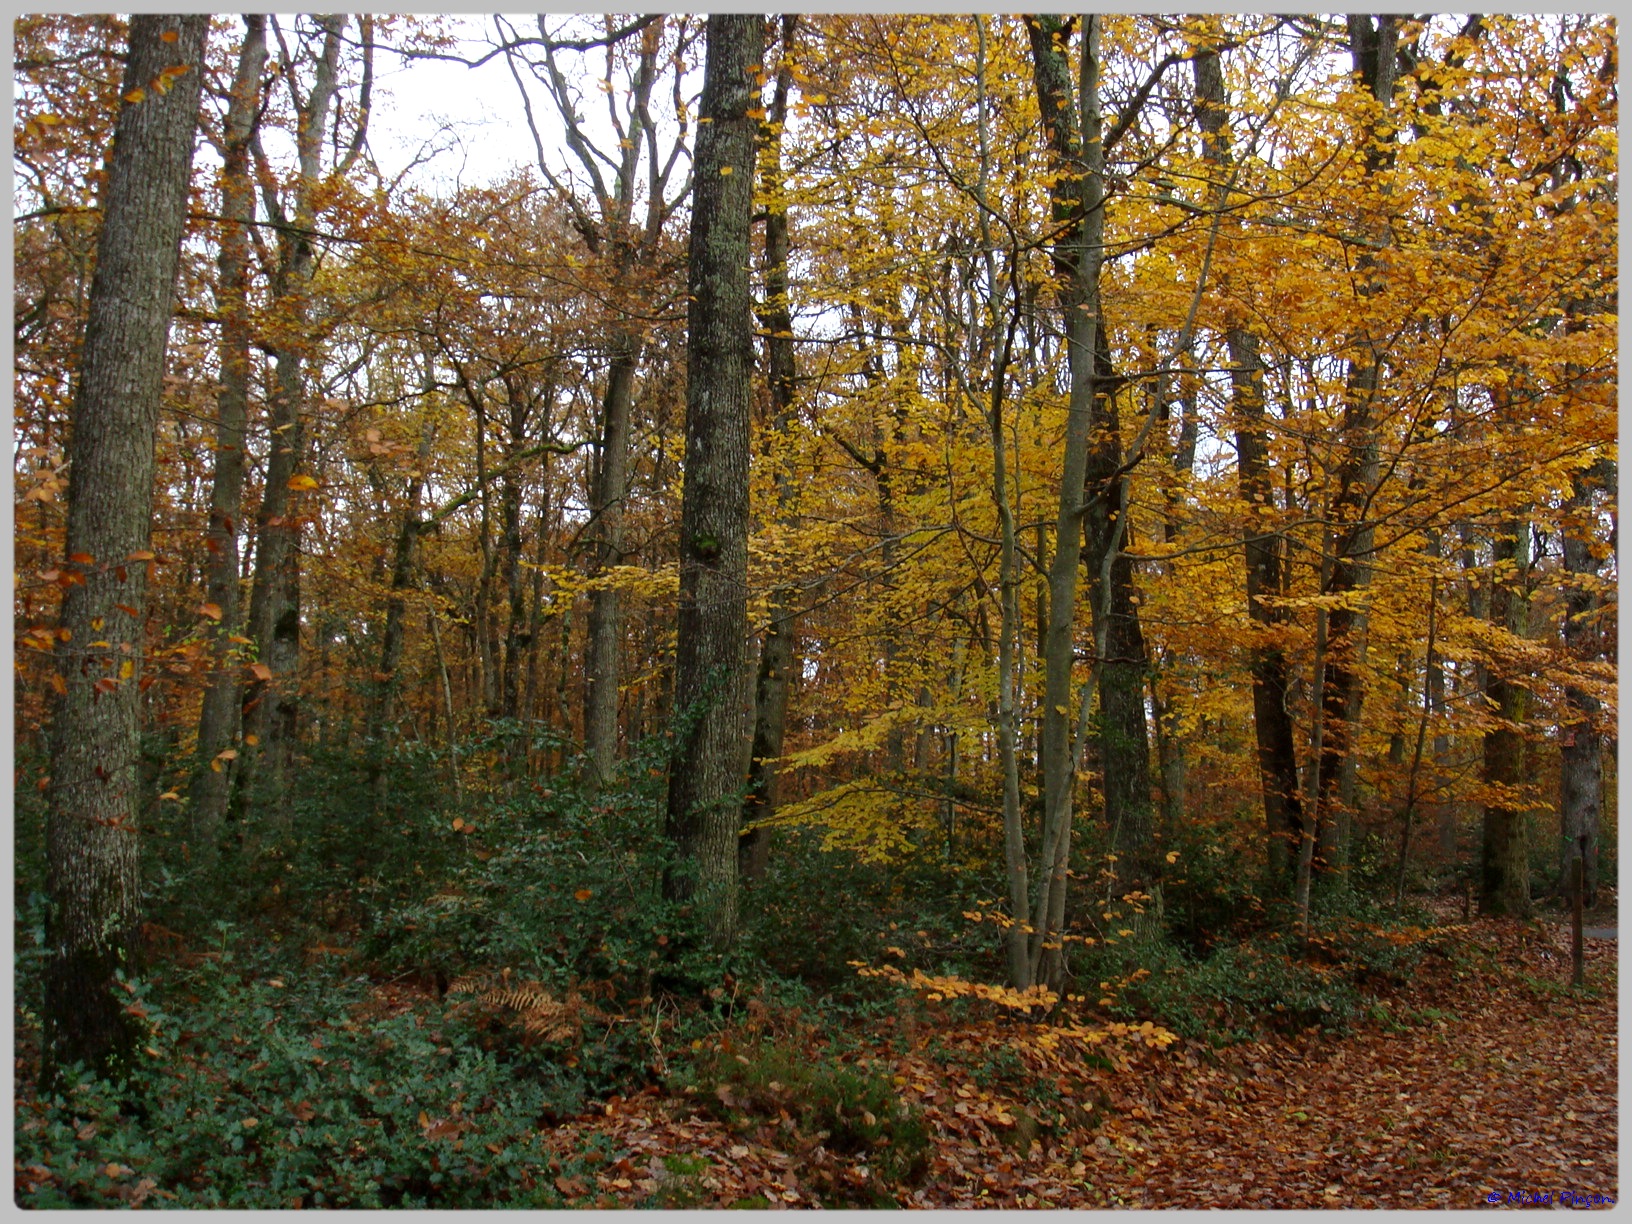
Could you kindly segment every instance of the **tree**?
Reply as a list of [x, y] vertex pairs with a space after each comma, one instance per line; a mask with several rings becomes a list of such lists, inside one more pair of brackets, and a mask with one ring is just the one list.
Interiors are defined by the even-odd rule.
[[1101, 325], [1100, 272], [1104, 254], [1103, 153], [1099, 97], [1101, 16], [1084, 14], [1078, 80], [1074, 85], [1067, 56], [1068, 24], [1056, 16], [1027, 17], [1036, 90], [1051, 153], [1053, 216], [1058, 229], [1053, 255], [1059, 309], [1063, 322], [1070, 390], [1053, 553], [1048, 580], [1048, 614], [1044, 656], [1046, 670], [1040, 763], [1044, 796], [1043, 850], [1031, 921], [1030, 982], [1057, 982], [1062, 966], [1059, 940], [1064, 921], [1077, 755], [1071, 741], [1072, 670], [1075, 659], [1075, 615], [1086, 506], [1086, 486], [1095, 416], [1098, 332]]
[[680, 530], [681, 574], [675, 690], [676, 725], [667, 801], [667, 833], [676, 846], [676, 861], [666, 876], [666, 892], [673, 899], [694, 901], [716, 947], [730, 945], [736, 928], [738, 821], [747, 750], [746, 633], [748, 478], [753, 347], [749, 282], [750, 236], [757, 104], [764, 46], [764, 19], [756, 14], [710, 16], [706, 31], [707, 57], [697, 142], [688, 262], [686, 459]]
[[232, 764], [241, 715], [241, 685], [234, 669], [238, 654], [231, 639], [239, 633], [239, 521], [242, 511], [251, 362], [251, 330], [248, 300], [250, 284], [250, 226], [254, 219], [254, 185], [249, 171], [250, 147], [259, 115], [260, 79], [267, 57], [264, 15], [247, 13], [237, 69], [233, 79], [221, 141], [221, 214], [223, 221], [215, 298], [220, 319], [219, 358], [220, 366], [205, 601], [218, 612], [212, 642], [212, 671], [199, 714], [196, 780], [191, 793], [191, 845], [205, 868], [214, 859], [235, 773]]
[[186, 211], [208, 17], [144, 15], [132, 17], [123, 94], [110, 160], [73, 418], [65, 572], [77, 577], [64, 597], [60, 623], [62, 698], [54, 718], [49, 801], [45, 1057], [48, 1073], [78, 1061], [115, 1071], [132, 1050], [138, 1031], [114, 990], [116, 976], [130, 968], [139, 902], [137, 722], [157, 433], [166, 342]]
[[[788, 276], [790, 241], [780, 145], [792, 86], [792, 41], [799, 17], [791, 14], [782, 17], [779, 44], [780, 57], [772, 101], [761, 129], [761, 183], [766, 202], [763, 254], [765, 293], [758, 315], [765, 332], [772, 432], [779, 440], [789, 432], [794, 414], [797, 370]], [[772, 592], [768, 622], [763, 635], [755, 687], [755, 711], [748, 796], [744, 806], [744, 831], [740, 859], [745, 878], [756, 878], [765, 872], [771, 830], [753, 825], [775, 815], [777, 784], [775, 759], [782, 754], [788, 698], [794, 666], [799, 589], [784, 581]], [[793, 495], [791, 475], [783, 468], [776, 479], [777, 518], [784, 521]]]
[[[239, 786], [273, 798], [268, 827], [277, 831], [286, 824], [287, 806], [293, 792], [293, 755], [296, 747], [301, 633], [300, 562], [301, 515], [295, 493], [317, 486], [314, 478], [298, 470], [306, 463], [308, 416], [304, 370], [313, 363], [310, 304], [320, 248], [315, 231], [323, 173], [323, 152], [339, 82], [340, 58], [349, 18], [344, 13], [317, 17], [314, 37], [319, 36], [310, 90], [301, 98], [290, 53], [274, 20], [295, 116], [298, 169], [292, 191], [280, 193], [257, 130], [252, 143], [263, 202], [277, 233], [278, 261], [270, 280], [276, 318], [267, 346], [276, 359], [268, 412], [270, 450], [257, 520], [254, 579], [247, 626], [264, 671], [249, 686], [244, 697], [246, 754]], [[351, 138], [331, 168], [333, 178], [343, 180], [363, 150], [370, 107], [373, 41], [371, 17], [361, 18], [362, 82]]]
[[[1292, 851], [1302, 833], [1304, 819], [1299, 792], [1294, 728], [1288, 704], [1290, 675], [1285, 649], [1269, 636], [1281, 616], [1268, 601], [1282, 593], [1284, 560], [1282, 539], [1256, 522], [1248, 530], [1244, 548], [1247, 612], [1265, 640], [1252, 645], [1250, 662], [1257, 766], [1265, 817], [1270, 878], [1283, 889], [1291, 883]], [[1267, 453], [1264, 378], [1258, 337], [1238, 319], [1226, 331], [1240, 494], [1250, 515], [1267, 520], [1275, 508]], [[1218, 207], [1226, 202], [1231, 162], [1226, 123], [1228, 115], [1221, 61], [1217, 50], [1202, 46], [1193, 60], [1197, 123], [1203, 135], [1203, 152], [1217, 178]]]

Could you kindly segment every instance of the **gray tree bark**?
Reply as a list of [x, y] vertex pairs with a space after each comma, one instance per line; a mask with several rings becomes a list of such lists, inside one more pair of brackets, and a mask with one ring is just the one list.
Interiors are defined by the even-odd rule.
[[[1597, 698], [1575, 685], [1565, 685], [1561, 724], [1560, 891], [1572, 878], [1573, 860], [1582, 859], [1586, 906], [1596, 903], [1603, 796], [1602, 756], [1603, 738], [1596, 725], [1601, 707]], [[1600, 572], [1590, 528], [1593, 493], [1598, 482], [1587, 472], [1573, 476], [1572, 495], [1566, 505], [1563, 557], [1567, 581], [1562, 643], [1571, 662], [1599, 658], [1603, 652], [1601, 629], [1594, 616], [1602, 604], [1589, 582]], [[1612, 477], [1604, 486], [1613, 489]]]
[[220, 374], [212, 498], [207, 540], [206, 600], [221, 609], [211, 645], [211, 673], [199, 717], [197, 763], [190, 797], [190, 846], [205, 879], [218, 854], [221, 829], [236, 774], [235, 759], [221, 757], [237, 740], [241, 713], [241, 682], [235, 668], [238, 653], [228, 638], [240, 631], [239, 524], [242, 512], [251, 339], [247, 303], [251, 224], [254, 218], [254, 189], [249, 167], [250, 147], [257, 119], [260, 75], [267, 58], [264, 14], [246, 14], [244, 35], [224, 127], [221, 212], [224, 219], [215, 296], [221, 323], [219, 348]]
[[[1523, 725], [1528, 712], [1529, 691], [1515, 680], [1510, 665], [1496, 658], [1489, 669], [1485, 695], [1488, 710], [1500, 721], [1483, 735], [1483, 782], [1493, 790], [1484, 805], [1479, 880], [1480, 913], [1527, 917], [1531, 908], [1526, 810], [1523, 794], [1528, 780], [1527, 749]], [[1493, 545], [1494, 561], [1489, 608], [1490, 622], [1522, 638], [1528, 630], [1528, 601], [1526, 597], [1529, 522], [1517, 520], [1504, 524]]]
[[[791, 42], [799, 19], [792, 13], [781, 17], [781, 60], [762, 135], [764, 142], [762, 189], [768, 201], [764, 236], [765, 300], [758, 316], [765, 333], [773, 436], [781, 440], [790, 430], [794, 417], [797, 372], [788, 277], [790, 242], [786, 203], [782, 198], [781, 134], [792, 84]], [[755, 714], [748, 795], [743, 814], [747, 829], [742, 838], [739, 857], [743, 877], [752, 880], [765, 874], [772, 832], [762, 824], [774, 815], [777, 801], [777, 773], [774, 761], [782, 752], [788, 697], [795, 666], [799, 590], [795, 584], [780, 583], [770, 597], [770, 619], [762, 641], [755, 687]], [[793, 491], [791, 476], [784, 468], [777, 479], [778, 518], [785, 519]]]
[[[312, 237], [328, 120], [337, 87], [339, 58], [348, 19], [344, 14], [317, 18], [323, 39], [310, 93], [302, 104], [296, 97], [298, 174], [292, 214], [285, 211], [256, 137], [253, 146], [259, 162], [263, 201], [278, 229], [279, 263], [271, 279], [280, 337], [269, 346], [275, 354], [274, 384], [268, 409], [270, 442], [263, 496], [257, 519], [256, 560], [249, 615], [249, 634], [271, 678], [251, 681], [244, 698], [245, 740], [240, 788], [250, 800], [268, 799], [259, 835], [277, 836], [287, 823], [298, 718], [298, 669], [300, 650], [300, 513], [289, 484], [305, 461], [303, 364], [309, 355], [310, 292], [318, 254]], [[334, 173], [344, 174], [360, 152], [369, 103], [369, 37], [364, 37], [365, 71], [359, 123], [353, 140]]]
[[667, 833], [675, 845], [676, 860], [664, 877], [669, 898], [694, 903], [715, 948], [728, 947], [735, 937], [740, 793], [748, 761], [748, 696], [746, 682], [748, 476], [753, 345], [749, 282], [750, 234], [758, 88], [755, 79], [764, 51], [764, 19], [756, 13], [709, 17], [688, 255], [688, 360], [685, 481], [682, 501], [675, 697], [676, 726], [667, 802]]
[[1027, 16], [1035, 86], [1049, 139], [1051, 168], [1059, 175], [1051, 191], [1054, 222], [1061, 227], [1052, 255], [1065, 338], [1070, 384], [1058, 511], [1048, 583], [1048, 611], [1044, 645], [1045, 685], [1040, 766], [1043, 777], [1044, 817], [1038, 881], [1032, 910], [1029, 954], [1032, 982], [1056, 984], [1064, 972], [1060, 936], [1064, 919], [1073, 810], [1075, 771], [1071, 718], [1077, 589], [1082, 551], [1085, 491], [1096, 394], [1095, 366], [1100, 318], [1099, 280], [1103, 257], [1103, 159], [1099, 102], [1099, 46], [1102, 18], [1084, 14], [1078, 81], [1073, 83], [1066, 52], [1067, 29], [1060, 17]]
[[78, 1060], [117, 1074], [131, 1053], [139, 1031], [114, 993], [115, 973], [130, 966], [139, 905], [138, 812], [138, 705], [156, 443], [166, 342], [186, 211], [208, 17], [138, 14], [131, 18], [129, 51], [107, 180], [73, 417], [64, 575], [72, 575], [60, 612], [61, 675], [66, 687], [53, 718], [47, 835], [47, 960], [44, 975], [44, 1079], [53, 1084], [58, 1070]]
[[[1321, 723], [1321, 748], [1317, 759], [1312, 822], [1307, 822], [1302, 837], [1316, 840], [1318, 853], [1300, 852], [1298, 894], [1307, 894], [1306, 874], [1317, 876], [1340, 863], [1346, 853], [1346, 832], [1353, 808], [1354, 762], [1363, 710], [1363, 673], [1366, 645], [1366, 614], [1357, 594], [1328, 611]], [[1337, 469], [1337, 489], [1331, 508], [1331, 567], [1324, 595], [1356, 594], [1369, 585], [1375, 529], [1366, 516], [1380, 474], [1375, 400], [1380, 390], [1384, 357], [1378, 340], [1362, 324], [1349, 335], [1350, 356], [1340, 440], [1346, 452]], [[1399, 16], [1348, 16], [1350, 55], [1366, 89], [1386, 110], [1391, 104], [1397, 73]], [[1364, 159], [1368, 174], [1378, 174], [1393, 163], [1393, 135], [1374, 130]], [[1362, 298], [1379, 292], [1372, 277], [1378, 261], [1363, 253], [1357, 260]], [[1386, 241], [1387, 231], [1382, 218], [1364, 218], [1361, 223]]]

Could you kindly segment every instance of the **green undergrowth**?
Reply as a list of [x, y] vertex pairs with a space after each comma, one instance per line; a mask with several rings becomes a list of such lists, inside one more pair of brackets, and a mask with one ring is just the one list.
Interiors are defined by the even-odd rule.
[[482, 1046], [479, 1033], [437, 1005], [382, 1015], [363, 982], [261, 956], [246, 956], [229, 941], [190, 968], [172, 965], [127, 992], [149, 1031], [140, 1066], [120, 1085], [77, 1075], [49, 1100], [22, 1100], [17, 1115], [18, 1202], [29, 1207], [142, 1205], [200, 1208], [555, 1206], [556, 1191], [538, 1179], [531, 1141], [537, 1129], [583, 1108], [582, 1084], [548, 1059], [521, 1061]]
[[885, 1069], [862, 1062], [842, 1062], [832, 1051], [776, 1039], [737, 1033], [703, 1043], [672, 1073], [667, 1088], [693, 1102], [699, 1110], [746, 1134], [766, 1125], [782, 1132], [781, 1143], [790, 1149], [818, 1144], [845, 1159], [847, 1170], [865, 1169], [864, 1180], [832, 1176], [814, 1179], [837, 1205], [890, 1205], [894, 1188], [919, 1182], [927, 1169], [931, 1133], [918, 1112], [901, 1101]]

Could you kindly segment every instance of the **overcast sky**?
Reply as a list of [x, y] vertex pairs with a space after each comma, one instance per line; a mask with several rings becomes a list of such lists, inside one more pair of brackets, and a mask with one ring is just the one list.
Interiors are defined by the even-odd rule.
[[[399, 56], [388, 55], [377, 66], [381, 99], [370, 121], [370, 144], [382, 174], [391, 179], [429, 148], [438, 150], [432, 160], [415, 171], [413, 179], [428, 189], [487, 184], [520, 164], [534, 165], [535, 155], [516, 85], [501, 56], [474, 70], [457, 63], [421, 60], [405, 65]], [[493, 29], [488, 18], [468, 13], [447, 19], [467, 31], [471, 58], [477, 58]]]

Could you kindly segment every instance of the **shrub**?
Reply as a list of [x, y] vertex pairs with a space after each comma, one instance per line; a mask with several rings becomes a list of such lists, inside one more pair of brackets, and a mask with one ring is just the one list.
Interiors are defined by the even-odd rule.
[[[701, 1044], [693, 1059], [672, 1076], [670, 1087], [694, 1100], [699, 1107], [736, 1127], [747, 1127], [756, 1119], [780, 1119], [785, 1113], [804, 1136], [856, 1161], [864, 1161], [886, 1185], [918, 1180], [927, 1169], [929, 1132], [918, 1111], [901, 1102], [887, 1076], [867, 1066], [841, 1064], [829, 1054], [815, 1054], [808, 1046], [751, 1037], [742, 1042], [725, 1035], [715, 1041]], [[831, 1178], [827, 1188], [840, 1194], [855, 1192]]]
[[479, 1045], [476, 1033], [433, 1004], [384, 1016], [362, 1014], [369, 997], [359, 982], [267, 962], [242, 963], [230, 943], [190, 970], [171, 969], [162, 983], [128, 988], [151, 1030], [145, 1062], [121, 1085], [75, 1076], [50, 1100], [20, 1103], [17, 1121], [18, 1200], [25, 1206], [106, 1206], [155, 1200], [187, 1208], [555, 1206], [559, 1199], [526, 1158], [537, 1127], [582, 1107], [582, 1093], [571, 1072], [540, 1060], [520, 1074]]

